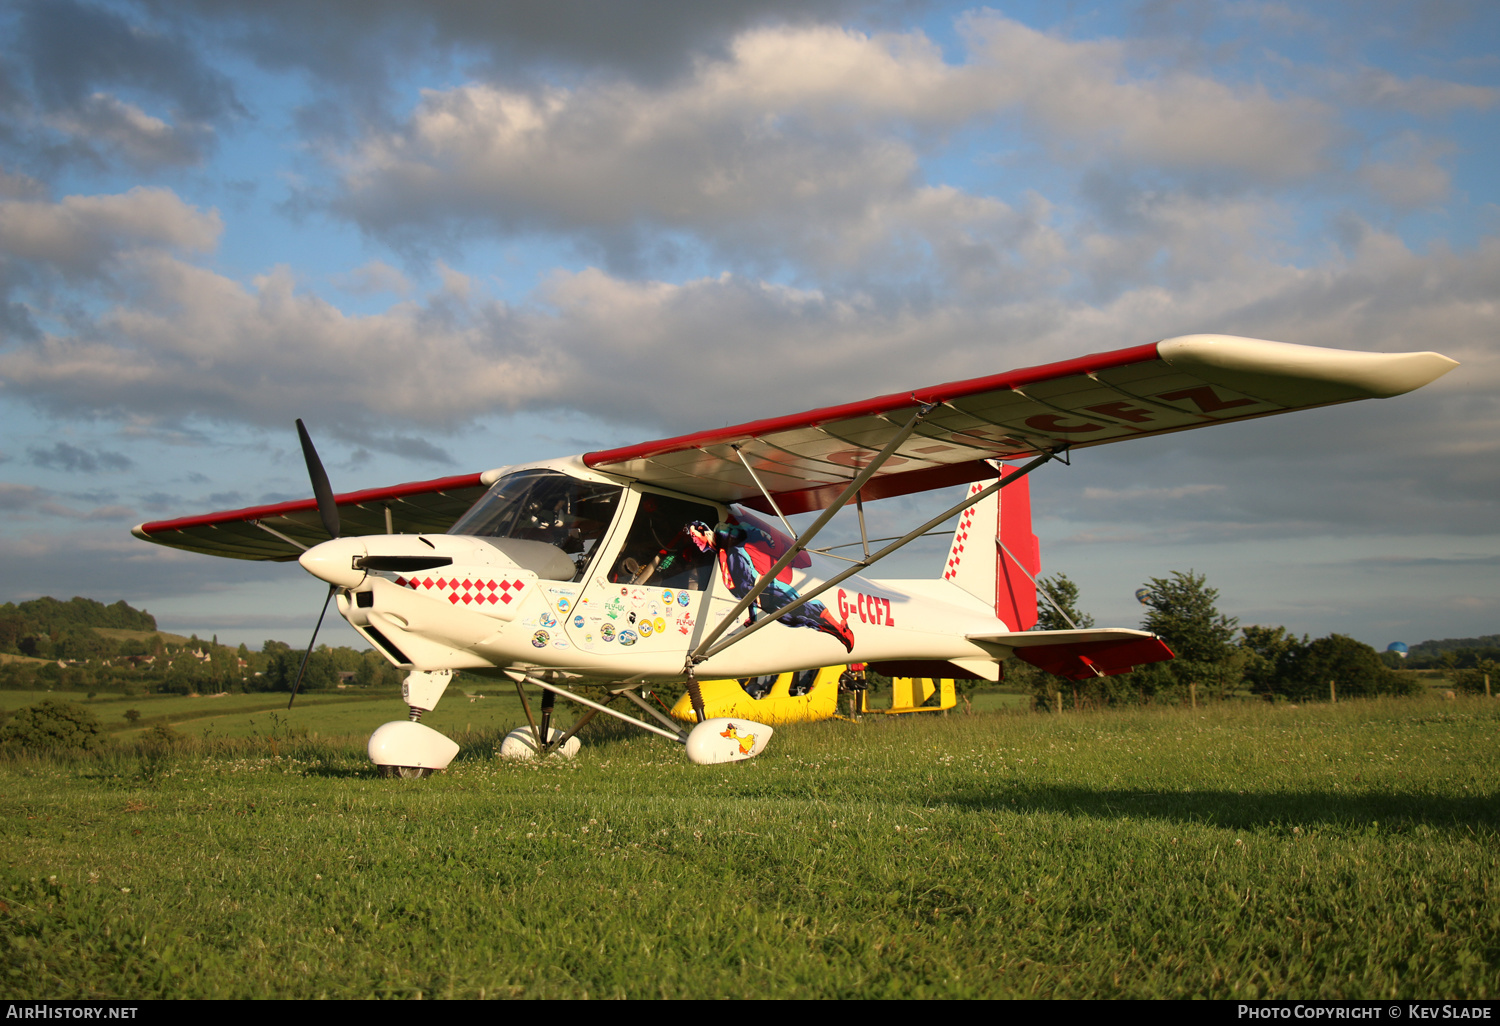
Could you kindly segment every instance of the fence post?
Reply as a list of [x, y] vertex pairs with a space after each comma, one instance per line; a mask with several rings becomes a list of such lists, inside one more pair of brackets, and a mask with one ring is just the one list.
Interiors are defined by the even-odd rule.
[[1335, 681], [1331, 680], [1329, 682], [1330, 698], [1330, 702], [1336, 704], [1336, 696]]
[[1062, 703], [1062, 694], [1060, 688], [1056, 693], [1056, 713], [1060, 716], [1063, 708]]

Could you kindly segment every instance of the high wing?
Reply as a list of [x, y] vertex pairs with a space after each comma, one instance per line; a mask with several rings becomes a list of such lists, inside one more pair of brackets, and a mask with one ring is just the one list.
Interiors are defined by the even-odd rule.
[[[917, 428], [860, 491], [866, 501], [994, 477], [989, 460], [1008, 460], [1349, 401], [1398, 395], [1422, 386], [1458, 364], [1437, 353], [1376, 354], [1327, 349], [1219, 335], [1193, 335], [1057, 363], [584, 455], [584, 463], [597, 470], [688, 494], [773, 512], [756, 477], [786, 514], [825, 508], [919, 411], [927, 411]], [[314, 499], [145, 523], [132, 529], [137, 537], [169, 546], [233, 558], [286, 561], [297, 557], [283, 538], [308, 547], [327, 540]], [[503, 472], [491, 471], [336, 495], [344, 535], [445, 532]]]
[[665, 488], [773, 512], [754, 477], [758, 476], [784, 514], [820, 509], [833, 502], [851, 479], [924, 407], [932, 407], [913, 434], [860, 491], [867, 501], [993, 477], [986, 460], [1007, 460], [1362, 399], [1395, 396], [1429, 383], [1458, 364], [1435, 352], [1383, 354], [1344, 351], [1220, 335], [1201, 334], [782, 417], [585, 454], [589, 467]]
[[[308, 499], [146, 523], [133, 527], [132, 534], [144, 540], [206, 554], [253, 560], [291, 561], [299, 556], [278, 534], [308, 548], [329, 539], [321, 522], [315, 499]], [[335, 496], [344, 536], [386, 534], [392, 529], [406, 533], [445, 532], [490, 486], [501, 471], [470, 474], [339, 494]]]

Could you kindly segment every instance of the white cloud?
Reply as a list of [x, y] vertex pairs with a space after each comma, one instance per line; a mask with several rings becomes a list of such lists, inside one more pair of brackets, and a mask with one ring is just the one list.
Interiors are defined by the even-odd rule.
[[116, 504], [99, 506], [86, 510], [80, 510], [58, 501], [53, 493], [35, 486], [12, 482], [0, 481], [0, 510], [9, 521], [72, 519], [91, 520], [112, 520], [129, 519], [133, 514], [132, 509]]
[[84, 335], [52, 335], [0, 355], [0, 379], [8, 390], [55, 408], [172, 419], [196, 413], [218, 420], [284, 424], [296, 416], [337, 416], [368, 425], [394, 417], [422, 424], [456, 425], [474, 414], [484, 404], [515, 405], [515, 396], [549, 391], [532, 387], [548, 364], [512, 342], [508, 311], [498, 304], [452, 302], [402, 303], [377, 316], [349, 316], [319, 298], [298, 292], [293, 274], [282, 267], [258, 278], [248, 287], [160, 252], [138, 251], [121, 257], [122, 273], [140, 290], [141, 303], [112, 308]]
[[28, 176], [0, 169], [0, 197], [7, 199], [38, 199], [46, 196], [46, 186], [41, 182]]
[[1391, 237], [1369, 230], [1349, 255], [1314, 269], [1289, 266], [1261, 256], [1177, 284], [1139, 283], [1094, 303], [1061, 300], [1053, 290], [909, 305], [855, 292], [798, 289], [728, 274], [680, 283], [626, 280], [596, 269], [554, 273], [528, 304], [512, 307], [487, 297], [456, 271], [424, 300], [399, 302], [378, 313], [352, 315], [303, 290], [290, 270], [278, 268], [246, 285], [161, 251], [140, 249], [121, 255], [118, 276], [130, 296], [73, 334], [54, 334], [0, 351], [0, 388], [50, 409], [169, 422], [194, 415], [222, 421], [282, 425], [297, 416], [321, 418], [348, 432], [393, 424], [446, 432], [492, 411], [564, 408], [657, 430], [691, 430], [1128, 345], [1189, 331], [1214, 330], [1332, 347], [1395, 351], [1433, 347], [1467, 363], [1436, 388], [1452, 394], [1487, 395], [1500, 381], [1494, 296], [1500, 293], [1500, 240], [1488, 240], [1473, 253], [1414, 253]]
[[953, 130], [1003, 119], [1019, 125], [1070, 164], [1087, 166], [1102, 162], [1275, 183], [1306, 177], [1325, 166], [1332, 129], [1330, 110], [1307, 98], [1275, 99], [1259, 88], [1235, 88], [1185, 71], [1159, 75], [1133, 70], [1128, 46], [1116, 41], [1069, 41], [987, 13], [964, 19], [972, 59], [952, 65], [921, 32], [874, 35], [829, 26], [760, 28], [739, 35], [724, 59], [702, 59], [690, 76], [656, 88], [612, 80], [525, 89], [478, 83], [427, 92], [403, 126], [371, 134], [348, 157], [334, 208], [377, 236], [417, 246], [441, 234], [555, 232], [591, 238], [618, 262], [628, 262], [650, 230], [687, 231], [719, 254], [794, 261], [826, 273], [881, 263], [909, 239], [943, 253], [961, 235], [970, 257], [1002, 264], [1020, 237], [1033, 238], [1046, 227], [995, 199], [924, 182], [923, 158]]
[[1435, 205], [1449, 196], [1450, 174], [1438, 162], [1439, 158], [1449, 155], [1454, 150], [1451, 144], [1424, 138], [1413, 132], [1402, 133], [1378, 148], [1377, 156], [1359, 169], [1359, 177], [1371, 191], [1399, 209]]
[[162, 245], [200, 252], [213, 249], [223, 226], [217, 211], [202, 212], [184, 202], [168, 189], [138, 186], [123, 194], [90, 196], [74, 195], [57, 202], [36, 199], [0, 200], [0, 255], [48, 267], [70, 277], [96, 276], [112, 256], [137, 246]]
[[1432, 79], [1424, 76], [1402, 78], [1380, 68], [1366, 68], [1357, 74], [1342, 79], [1340, 91], [1347, 101], [1366, 106], [1396, 110], [1424, 116], [1434, 116], [1464, 107], [1486, 110], [1500, 100], [1500, 89]]
[[211, 126], [191, 123], [174, 125], [146, 113], [139, 108], [107, 93], [96, 92], [76, 106], [49, 116], [47, 120], [52, 127], [73, 137], [78, 141], [116, 154], [138, 168], [153, 169], [166, 165], [190, 165], [198, 163], [214, 140]]
[[1130, 45], [1118, 40], [1076, 41], [1041, 32], [989, 12], [964, 19], [972, 46], [982, 59], [982, 82], [996, 110], [1014, 106], [1067, 159], [1089, 161], [1111, 153], [1133, 163], [1161, 168], [1237, 175], [1252, 181], [1275, 183], [1306, 177], [1325, 167], [1333, 130], [1333, 112], [1325, 105], [1308, 97], [1275, 98], [1260, 87], [1236, 89], [1208, 77], [1183, 71], [1154, 74], [1132, 70]]
[[372, 260], [351, 272], [333, 277], [335, 286], [356, 295], [371, 295], [390, 293], [404, 297], [411, 291], [411, 284], [403, 273], [382, 260]]

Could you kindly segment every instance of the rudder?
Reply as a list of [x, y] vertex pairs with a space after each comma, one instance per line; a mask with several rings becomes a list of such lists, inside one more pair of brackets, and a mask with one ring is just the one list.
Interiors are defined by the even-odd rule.
[[[971, 594], [994, 605], [996, 616], [1016, 631], [1028, 631], [1038, 622], [1036, 578], [1040, 571], [1039, 541], [1032, 531], [1029, 481], [1023, 478], [1009, 484], [981, 502], [967, 508], [961, 516], [951, 544], [943, 577]], [[992, 482], [981, 481], [971, 484], [969, 494], [974, 495]], [[1002, 478], [1016, 473], [1013, 467], [1001, 466]]]

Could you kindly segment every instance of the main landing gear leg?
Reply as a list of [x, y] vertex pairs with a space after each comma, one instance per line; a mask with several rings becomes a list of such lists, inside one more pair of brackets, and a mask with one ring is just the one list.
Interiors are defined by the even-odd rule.
[[556, 693], [545, 690], [542, 698], [540, 727], [539, 738], [544, 740], [550, 738], [550, 723], [556, 701]]
[[532, 714], [529, 703], [520, 680], [516, 680], [515, 684], [519, 700], [521, 704], [533, 737], [536, 751], [540, 752], [544, 745], [544, 741]]
[[592, 713], [584, 716], [570, 729], [558, 737], [558, 731], [550, 726], [557, 693], [543, 689], [540, 724], [534, 717], [520, 679], [515, 679], [517, 693], [529, 726], [511, 731], [502, 742], [499, 753], [502, 757], [528, 759], [539, 755], [545, 757], [559, 751], [570, 758], [577, 752], [581, 743], [575, 740], [569, 745], [574, 736], [592, 717]]
[[686, 682], [688, 693], [695, 717], [695, 722], [701, 724], [707, 719], [704, 701], [701, 688], [696, 678], [695, 669], [690, 660], [685, 668]]

